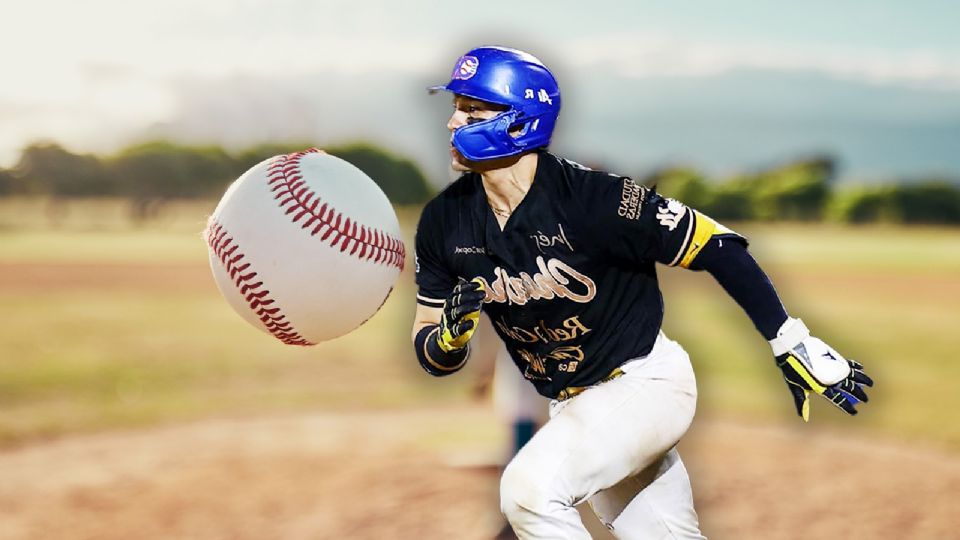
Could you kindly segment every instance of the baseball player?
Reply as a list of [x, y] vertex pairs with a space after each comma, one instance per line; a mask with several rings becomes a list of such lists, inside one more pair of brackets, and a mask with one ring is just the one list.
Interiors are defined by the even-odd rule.
[[462, 175], [424, 207], [416, 235], [417, 311], [412, 335], [419, 362], [430, 375], [446, 376], [464, 367], [480, 310], [486, 311], [520, 372], [550, 403], [550, 418], [509, 463], [501, 478], [501, 510], [519, 538], [589, 539], [574, 506], [585, 501], [618, 539], [701, 538], [687, 473], [675, 447], [692, 422], [697, 394], [693, 370], [684, 349], [661, 332], [663, 306], [654, 263], [710, 272], [769, 342], [800, 416], [809, 419], [809, 393], [819, 394], [852, 416], [858, 403], [868, 401], [863, 387], [873, 385], [860, 364], [847, 359], [808, 331], [802, 320], [788, 316], [768, 278], [748, 252], [746, 239], [701, 213], [624, 177], [588, 169], [546, 151], [562, 104], [558, 84], [549, 70], [531, 54], [502, 47], [479, 47], [458, 58], [449, 83], [430, 89], [451, 92], [454, 109], [447, 126], [451, 133], [450, 163]]

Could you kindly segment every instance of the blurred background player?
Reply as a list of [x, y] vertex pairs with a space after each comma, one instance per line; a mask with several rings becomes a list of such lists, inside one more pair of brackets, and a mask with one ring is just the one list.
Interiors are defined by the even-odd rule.
[[512, 358], [486, 316], [482, 316], [477, 332], [471, 340], [471, 362], [474, 366], [477, 378], [474, 386], [477, 397], [483, 399], [489, 399], [497, 418], [507, 431], [507, 443], [497, 460], [504, 466], [526, 443], [546, 420], [548, 400], [543, 396], [518, 373]]
[[[484, 468], [502, 473], [503, 469], [532, 437], [536, 431], [548, 418], [548, 400], [537, 392], [534, 386], [528, 383], [517, 370], [501, 339], [495, 334], [488, 317], [481, 316], [479, 326], [471, 341], [471, 360], [476, 372], [475, 394], [480, 399], [489, 399], [496, 417], [506, 432], [506, 443], [492, 459], [481, 464]], [[516, 538], [509, 525], [505, 524], [496, 536], [498, 540]]]
[[654, 263], [710, 272], [743, 309], [769, 343], [802, 419], [809, 419], [809, 392], [821, 395], [851, 415], [867, 397], [862, 387], [873, 385], [858, 363], [850, 361], [811, 334], [802, 321], [788, 316], [771, 282], [746, 250], [747, 240], [701, 213], [620, 176], [591, 170], [546, 152], [560, 108], [560, 91], [553, 74], [536, 58], [520, 51], [499, 47], [479, 47], [460, 57], [444, 90], [454, 94], [454, 112], [447, 125], [451, 133], [451, 164], [462, 176], [424, 207], [416, 237], [418, 304], [413, 331], [414, 346], [422, 368], [439, 377], [463, 368], [482, 308], [488, 315], [514, 363], [540, 395], [550, 398], [550, 418], [509, 463], [501, 480], [501, 508], [519, 538], [590, 538], [573, 506], [587, 500], [601, 521], [619, 538], [702, 538], [686, 471], [674, 447], [692, 422], [698, 392], [687, 352], [661, 332], [663, 309]]

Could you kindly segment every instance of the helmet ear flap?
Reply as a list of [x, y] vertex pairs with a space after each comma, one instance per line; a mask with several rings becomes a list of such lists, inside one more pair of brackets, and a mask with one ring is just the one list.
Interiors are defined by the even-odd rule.
[[539, 118], [526, 119], [522, 119], [510, 126], [508, 131], [509, 135], [515, 138], [521, 138], [526, 136], [533, 131], [536, 131], [539, 124]]
[[467, 159], [473, 161], [480, 161], [505, 157], [519, 153], [522, 149], [522, 145], [517, 144], [515, 138], [509, 134], [512, 125], [516, 125], [517, 112], [513, 110], [508, 110], [490, 119], [461, 126], [454, 131], [452, 141], [455, 148]]

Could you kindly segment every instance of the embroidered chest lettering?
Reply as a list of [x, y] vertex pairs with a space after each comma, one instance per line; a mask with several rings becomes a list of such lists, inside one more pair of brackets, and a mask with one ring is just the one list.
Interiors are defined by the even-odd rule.
[[539, 255], [536, 259], [538, 271], [532, 275], [521, 271], [518, 276], [511, 276], [503, 267], [495, 267], [494, 272], [494, 279], [491, 283], [481, 276], [487, 292], [485, 302], [505, 303], [515, 305], [523, 305], [532, 300], [566, 298], [579, 303], [588, 303], [595, 298], [597, 290], [596, 283], [589, 277], [579, 272], [567, 264], [555, 258], [547, 260]]

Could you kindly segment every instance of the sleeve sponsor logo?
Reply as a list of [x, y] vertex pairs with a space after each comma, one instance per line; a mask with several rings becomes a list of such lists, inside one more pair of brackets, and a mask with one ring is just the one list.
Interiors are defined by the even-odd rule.
[[658, 208], [657, 219], [662, 226], [666, 227], [671, 231], [675, 230], [687, 212], [687, 207], [678, 201], [671, 199], [666, 199], [667, 204]]
[[541, 256], [536, 259], [538, 271], [531, 275], [523, 271], [517, 277], [511, 276], [501, 266], [494, 269], [495, 278], [491, 283], [481, 276], [486, 292], [485, 302], [491, 302], [523, 305], [532, 300], [566, 298], [578, 303], [588, 303], [595, 298], [597, 290], [596, 283], [589, 277], [577, 271], [557, 258], [546, 260]]
[[642, 205], [645, 195], [645, 188], [639, 185], [629, 178], [623, 178], [623, 185], [621, 197], [617, 212], [619, 216], [631, 220], [637, 220], [640, 216]]

